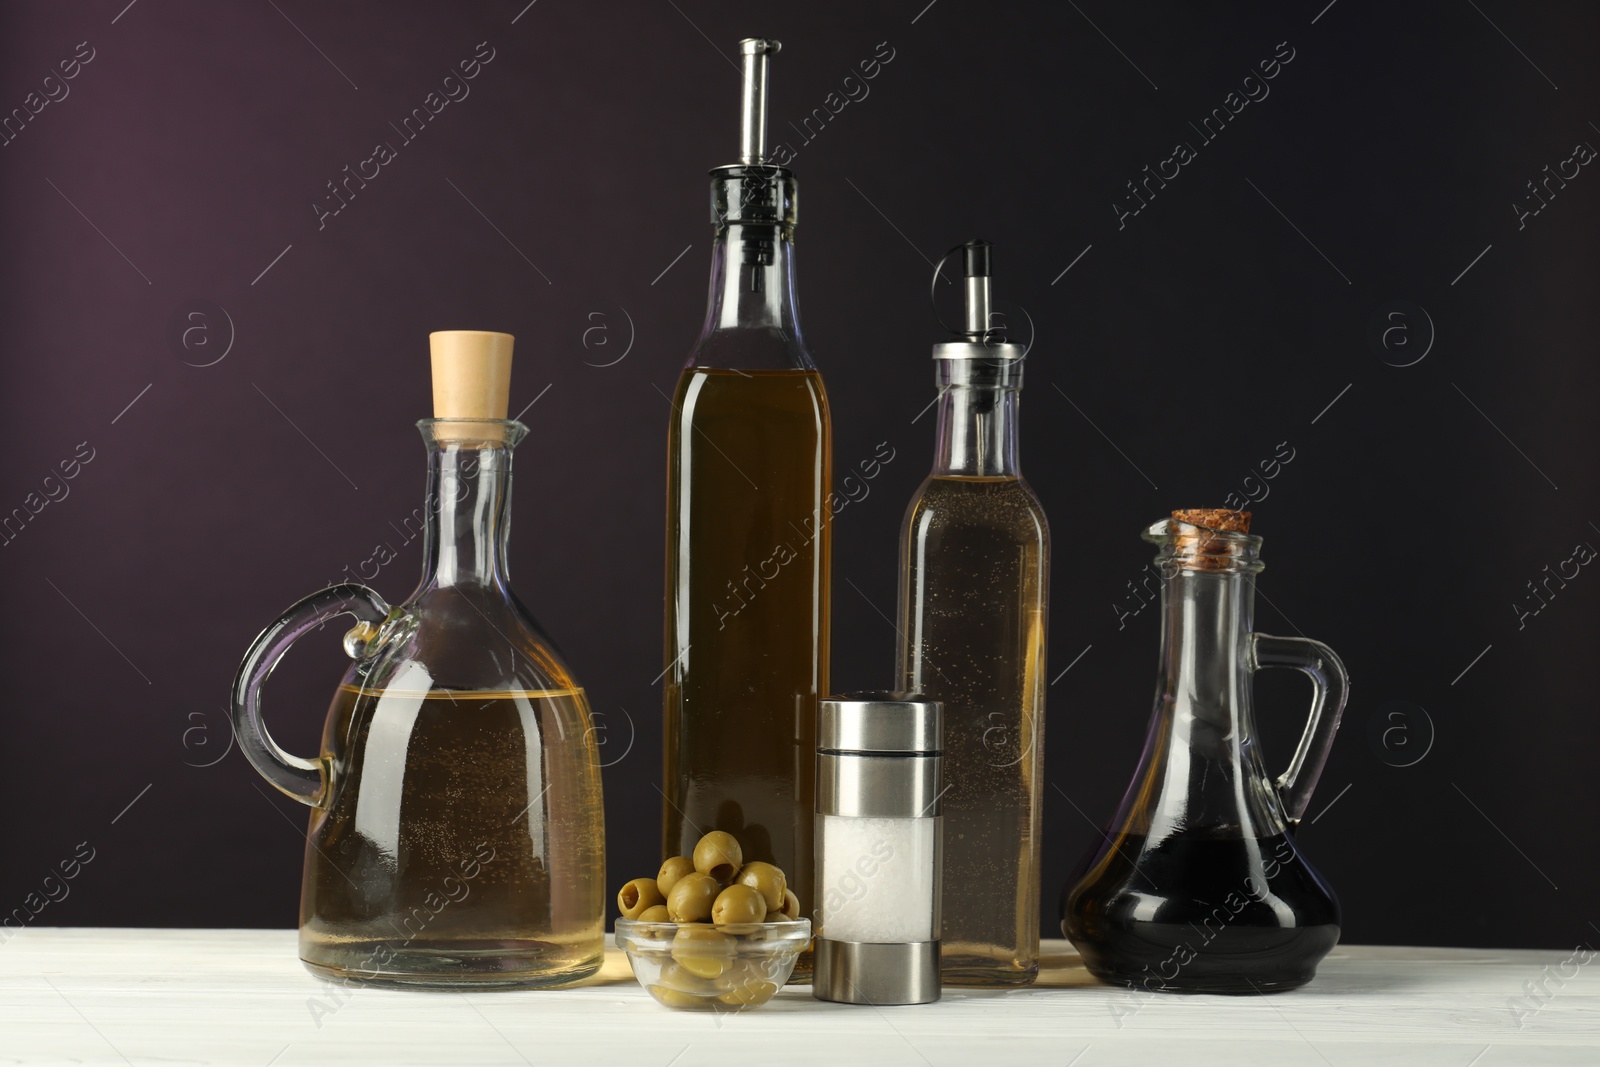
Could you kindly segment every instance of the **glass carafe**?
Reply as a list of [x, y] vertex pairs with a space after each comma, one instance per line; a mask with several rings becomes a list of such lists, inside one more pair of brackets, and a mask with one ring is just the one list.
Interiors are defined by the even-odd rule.
[[[300, 956], [309, 969], [325, 977], [391, 984], [536, 987], [567, 984], [596, 972], [603, 954], [604, 860], [600, 769], [586, 696], [552, 644], [509, 588], [506, 561], [513, 449], [527, 428], [508, 420], [430, 419], [419, 422], [429, 457], [423, 580], [408, 600], [392, 609], [371, 589], [358, 584], [335, 585], [298, 602], [256, 639], [239, 670], [232, 707], [242, 750], [267, 781], [312, 808], [306, 846], [300, 922]], [[358, 620], [343, 642], [353, 660], [331, 703], [319, 757], [303, 760], [284, 751], [270, 738], [261, 718], [261, 685], [291, 643], [343, 613]]]
[[[1092, 973], [1106, 981], [1152, 990], [1225, 993], [1271, 992], [1304, 985], [1339, 938], [1340, 913], [1335, 895], [1301, 852], [1294, 835], [1334, 739], [1349, 683], [1343, 666], [1328, 646], [1309, 639], [1266, 636], [1253, 631], [1253, 604], [1261, 538], [1174, 519], [1153, 524], [1143, 536], [1159, 546], [1163, 624], [1156, 701], [1144, 753], [1108, 835], [1096, 845], [1084, 876], [1064, 894], [1062, 926]], [[1274, 781], [1266, 770], [1256, 737], [1251, 702], [1251, 675], [1266, 667], [1291, 667], [1307, 674], [1315, 687], [1308, 723], [1286, 771]]]

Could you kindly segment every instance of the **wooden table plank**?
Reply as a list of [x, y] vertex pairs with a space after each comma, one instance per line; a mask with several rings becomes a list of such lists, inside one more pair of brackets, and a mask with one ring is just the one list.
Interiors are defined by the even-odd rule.
[[819, 1003], [802, 987], [791, 987], [763, 1009], [722, 1017], [673, 1012], [651, 1002], [614, 949], [601, 976], [579, 988], [554, 992], [445, 993], [343, 988], [313, 978], [297, 962], [294, 931], [87, 929], [29, 928], [0, 945], [0, 1063], [189, 1064], [289, 1067], [299, 1064], [566, 1064], [683, 1067], [706, 1062], [872, 1064], [876, 1067], [1038, 1062], [1079, 1067], [1119, 1065], [1308, 1064], [1318, 1067], [1600, 1065], [1600, 964], [1571, 962], [1569, 952], [1363, 947], [1337, 948], [1309, 988], [1269, 997], [1169, 996], [1109, 988], [1093, 981], [1065, 942], [1047, 942], [1040, 986], [1020, 991], [949, 990], [936, 1005], [878, 1009]]

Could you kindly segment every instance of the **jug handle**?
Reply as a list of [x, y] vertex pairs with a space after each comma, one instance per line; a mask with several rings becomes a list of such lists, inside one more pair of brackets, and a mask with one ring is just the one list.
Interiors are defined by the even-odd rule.
[[1251, 670], [1279, 667], [1293, 668], [1307, 675], [1313, 683], [1313, 697], [1307, 724], [1288, 767], [1275, 784], [1291, 827], [1299, 825], [1329, 754], [1347, 698], [1349, 683], [1348, 674], [1336, 653], [1327, 644], [1301, 637], [1279, 637], [1253, 633], [1250, 644]]
[[281, 792], [312, 807], [320, 806], [327, 794], [328, 770], [323, 760], [306, 760], [284, 751], [270, 736], [261, 716], [261, 692], [263, 684], [289, 647], [308, 631], [319, 628], [338, 615], [349, 614], [360, 622], [345, 638], [345, 649], [354, 658], [362, 658], [374, 645], [375, 629], [390, 616], [390, 608], [374, 590], [355, 582], [330, 586], [297, 602], [257, 637], [248, 650], [236, 676], [232, 693], [232, 719], [240, 748], [257, 771]]

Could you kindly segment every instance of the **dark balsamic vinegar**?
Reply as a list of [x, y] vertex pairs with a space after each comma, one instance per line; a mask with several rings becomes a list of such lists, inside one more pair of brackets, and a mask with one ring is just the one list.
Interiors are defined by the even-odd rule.
[[1311, 981], [1318, 963], [1339, 940], [1340, 914], [1337, 897], [1286, 836], [1246, 837], [1236, 828], [1208, 833], [1188, 832], [1153, 841], [1142, 835], [1113, 836], [1086, 873], [1062, 899], [1062, 930], [1077, 946], [1089, 971], [1104, 981], [1152, 991], [1245, 994], [1289, 990]]

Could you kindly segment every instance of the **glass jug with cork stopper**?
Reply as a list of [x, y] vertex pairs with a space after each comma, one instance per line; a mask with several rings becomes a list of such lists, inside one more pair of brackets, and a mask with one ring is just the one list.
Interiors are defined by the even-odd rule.
[[[450, 987], [541, 987], [567, 984], [595, 973], [603, 956], [604, 856], [600, 768], [587, 698], [558, 652], [510, 589], [507, 568], [513, 450], [528, 428], [506, 417], [513, 338], [500, 332], [450, 331], [431, 334], [435, 417], [418, 422], [429, 455], [423, 579], [407, 601], [391, 608], [369, 587], [347, 582], [303, 598], [263, 632], [248, 650], [233, 687], [233, 717], [241, 749], [259, 772], [278, 789], [311, 807], [301, 898], [299, 953], [307, 968], [324, 977], [373, 983]], [[308, 759], [288, 754], [271, 739], [261, 717], [262, 685], [291, 643], [341, 614], [358, 620], [343, 642], [353, 661], [332, 699], [319, 756]]]
[[[1334, 893], [1302, 854], [1294, 836], [1329, 753], [1346, 697], [1349, 679], [1336, 653], [1320, 642], [1253, 632], [1253, 604], [1262, 538], [1249, 534], [1250, 513], [1213, 509], [1180, 510], [1146, 530], [1143, 538], [1159, 546], [1163, 624], [1156, 701], [1144, 752], [1108, 835], [1093, 848], [1085, 875], [1064, 893], [1062, 927], [1092, 973], [1106, 981], [1153, 991], [1260, 993], [1291, 989], [1307, 983], [1340, 936], [1340, 910]], [[1298, 746], [1282, 776], [1269, 778], [1256, 738], [1250, 688], [1254, 671], [1284, 666], [1306, 673], [1315, 687], [1310, 714]]]

